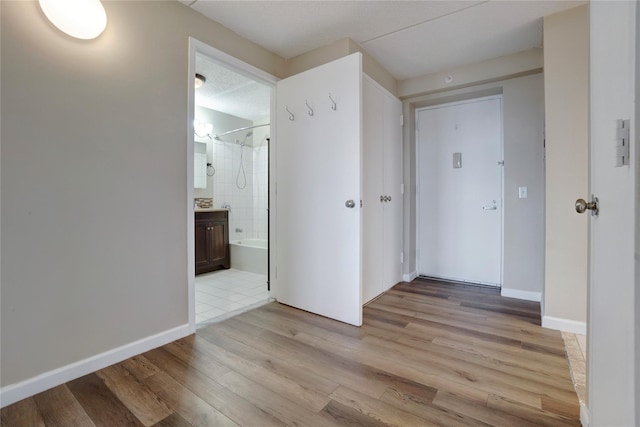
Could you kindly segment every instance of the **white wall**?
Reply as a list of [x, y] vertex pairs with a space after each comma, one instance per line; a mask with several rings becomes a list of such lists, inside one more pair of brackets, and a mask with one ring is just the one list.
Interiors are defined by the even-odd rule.
[[[544, 226], [544, 154], [543, 141], [544, 117], [543, 76], [539, 73], [510, 79], [452, 90], [442, 91], [438, 88], [432, 94], [410, 97], [404, 100], [405, 128], [404, 154], [405, 187], [405, 253], [409, 254], [405, 266], [404, 274], [409, 278], [414, 274], [416, 242], [415, 235], [415, 144], [414, 123], [415, 109], [424, 106], [501, 93], [503, 97], [504, 153], [504, 257], [503, 290], [505, 295], [534, 300], [539, 299], [543, 284], [544, 260], [543, 246]], [[518, 199], [518, 186], [528, 186], [528, 199]], [[425, 86], [423, 90], [433, 90], [433, 86]], [[414, 90], [421, 91], [417, 85]]]
[[[103, 2], [109, 19], [106, 32], [94, 41], [78, 41], [59, 32], [47, 21], [35, 1], [1, 1], [1, 105], [2, 249], [1, 345], [3, 401], [9, 386], [52, 372], [154, 336], [156, 345], [172, 338], [162, 334], [187, 325], [187, 208], [192, 201], [187, 199], [187, 137], [192, 128], [187, 118], [188, 40], [189, 35], [275, 75], [281, 76], [285, 61], [177, 2]], [[39, 388], [22, 388], [13, 397]]]
[[[476, 63], [467, 65], [452, 69], [404, 80], [398, 82], [398, 96], [402, 98], [411, 97], [441, 91], [448, 91], [470, 86], [476, 86], [480, 84], [498, 81], [532, 73], [532, 71], [541, 72], [543, 65], [543, 51], [539, 47], [529, 50]], [[450, 81], [446, 77], [451, 77]]]
[[588, 5], [544, 17], [544, 29], [546, 152], [546, 197], [545, 280], [543, 326], [585, 334], [588, 263], [588, 215], [577, 214], [573, 205], [578, 198], [589, 199], [588, 178], [588, 105], [588, 75], [589, 71], [588, 54]]
[[[635, 278], [634, 282], [635, 288], [635, 347], [635, 373], [636, 421], [640, 421], [640, 253], [640, 215], [635, 215]], [[638, 153], [638, 147], [640, 147], [640, 44], [636, 40], [635, 53], [635, 103], [635, 150], [636, 162], [640, 162], [640, 153]], [[640, 34], [640, 7], [636, 7], [636, 20], [635, 27], [636, 35]], [[635, 201], [635, 206], [636, 212], [640, 212], [640, 195], [636, 194]], [[636, 189], [640, 184], [636, 176]]]

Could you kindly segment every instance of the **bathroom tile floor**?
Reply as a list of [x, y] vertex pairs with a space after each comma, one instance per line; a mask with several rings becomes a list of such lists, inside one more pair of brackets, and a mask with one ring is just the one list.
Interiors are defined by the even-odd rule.
[[586, 406], [586, 336], [581, 334], [575, 334], [564, 332], [562, 332], [562, 336], [565, 346], [566, 355], [569, 362], [570, 371], [574, 386], [581, 405]]
[[267, 291], [266, 276], [233, 269], [227, 269], [199, 275], [195, 279], [195, 300], [196, 322], [198, 326], [226, 319], [231, 316], [267, 302], [269, 298], [269, 292]]

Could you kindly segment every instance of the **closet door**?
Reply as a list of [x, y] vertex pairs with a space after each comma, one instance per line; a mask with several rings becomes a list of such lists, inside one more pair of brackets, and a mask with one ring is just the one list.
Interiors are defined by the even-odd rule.
[[363, 263], [363, 302], [367, 302], [389, 289], [401, 280], [402, 224], [402, 197], [401, 190], [402, 168], [402, 151], [401, 102], [365, 75], [363, 87], [364, 102], [363, 109], [363, 174], [364, 178], [363, 239], [364, 256]]
[[357, 53], [280, 81], [277, 86], [275, 151], [276, 219], [277, 248], [274, 293], [279, 302], [357, 326], [362, 324], [361, 280], [361, 167], [362, 79], [361, 54]]
[[380, 92], [366, 76], [363, 82], [363, 180], [363, 251], [363, 303], [368, 302], [380, 294], [383, 287], [383, 268], [382, 261], [386, 252], [384, 245], [384, 202], [381, 198], [384, 193], [384, 122], [385, 104]]
[[402, 176], [402, 127], [401, 123], [402, 107], [401, 101], [386, 92], [382, 92], [384, 99], [384, 126], [383, 133], [384, 137], [383, 148], [384, 156], [383, 171], [384, 175], [383, 192], [388, 198], [383, 204], [384, 213], [383, 220], [384, 251], [383, 256], [383, 282], [381, 292], [385, 291], [400, 282], [402, 278], [402, 264], [401, 260], [403, 223], [402, 216], [403, 196], [401, 192]]

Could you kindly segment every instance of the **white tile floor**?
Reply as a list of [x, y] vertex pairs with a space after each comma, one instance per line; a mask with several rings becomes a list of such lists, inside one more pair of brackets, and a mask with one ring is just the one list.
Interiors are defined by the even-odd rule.
[[260, 305], [268, 301], [269, 295], [266, 282], [266, 276], [233, 269], [221, 270], [196, 276], [195, 284], [196, 324], [204, 324], [222, 320], [234, 314], [244, 311], [248, 308]]
[[586, 345], [587, 343], [585, 335], [562, 332], [562, 337], [564, 341], [566, 355], [569, 362], [569, 366], [573, 383], [581, 405], [586, 405]]

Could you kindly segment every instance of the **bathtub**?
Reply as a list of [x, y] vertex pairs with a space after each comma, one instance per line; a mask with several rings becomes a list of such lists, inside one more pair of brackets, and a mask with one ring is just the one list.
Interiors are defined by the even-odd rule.
[[246, 271], [258, 274], [267, 275], [267, 240], [261, 239], [243, 239], [230, 242], [230, 248], [231, 268], [243, 271]]

